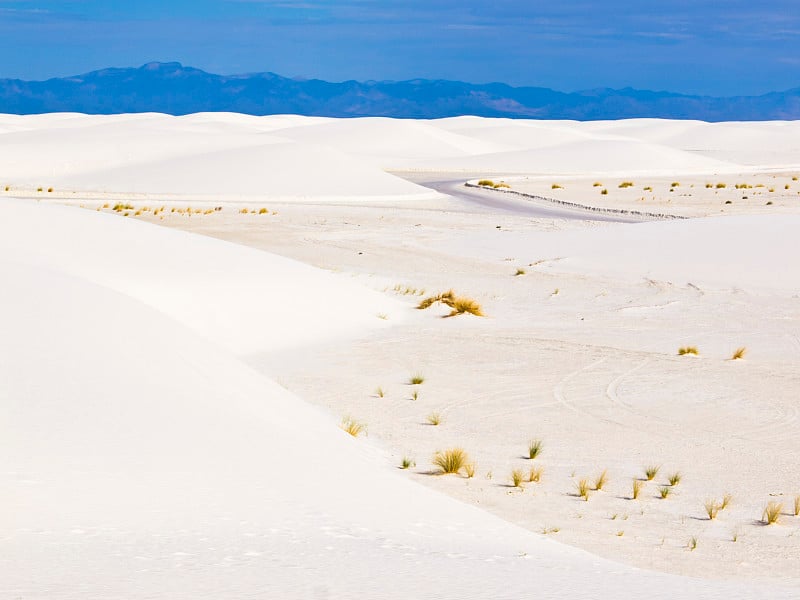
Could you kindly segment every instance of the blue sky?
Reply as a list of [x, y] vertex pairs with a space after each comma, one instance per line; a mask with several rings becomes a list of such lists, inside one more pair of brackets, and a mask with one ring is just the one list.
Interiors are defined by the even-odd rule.
[[800, 87], [800, 1], [719, 0], [711, 3], [700, 0], [511, 1], [353, 0], [342, 2], [319, 0], [141, 0], [130, 2], [87, 0], [0, 0], [0, 77], [35, 79], [77, 74], [109, 66], [139, 66], [150, 61], [176, 61], [220, 74], [272, 71], [287, 76], [316, 77], [329, 80], [439, 78], [479, 82], [500, 81], [516, 85], [535, 85], [570, 91], [600, 87], [626, 87], [721, 95], [750, 94]]

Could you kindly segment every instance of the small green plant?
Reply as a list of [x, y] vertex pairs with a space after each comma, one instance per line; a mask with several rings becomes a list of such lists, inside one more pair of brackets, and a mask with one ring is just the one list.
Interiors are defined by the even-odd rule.
[[467, 453], [461, 448], [453, 448], [444, 451], [440, 451], [435, 453], [433, 460], [434, 465], [438, 466], [443, 474], [457, 474], [469, 461]]
[[408, 382], [412, 385], [421, 385], [425, 380], [424, 376], [418, 374], [413, 376], [412, 376]]
[[767, 525], [774, 524], [778, 522], [781, 512], [783, 508], [783, 504], [775, 501], [770, 501], [764, 509], [763, 514], [763, 522]]
[[709, 520], [714, 520], [717, 516], [720, 509], [720, 505], [714, 500], [707, 500], [704, 504], [705, 511], [708, 516]]
[[696, 536], [692, 536], [687, 544], [687, 546], [690, 551], [694, 551], [697, 547], [698, 543], [698, 539]]
[[361, 433], [365, 431], [365, 425], [357, 421], [350, 417], [345, 417], [342, 421], [340, 427], [349, 434], [354, 437], [358, 437]]
[[435, 426], [439, 426], [442, 420], [440, 413], [436, 412], [431, 412], [427, 417], [427, 421], [430, 425]]
[[483, 179], [478, 181], [478, 185], [481, 186], [485, 186], [494, 187], [494, 181], [487, 179]]
[[668, 486], [663, 486], [659, 489], [660, 497], [663, 499], [667, 499], [670, 494], [672, 490], [672, 488]]
[[678, 355], [695, 355], [695, 356], [699, 355], [699, 349], [695, 346], [687, 346], [685, 347], [681, 347], [678, 351]]
[[652, 465], [645, 468], [645, 476], [648, 481], [652, 481], [658, 473], [661, 467]]
[[530, 441], [528, 445], [528, 458], [532, 460], [538, 457], [541, 453], [543, 448], [543, 442], [539, 439], [535, 439]]
[[515, 274], [515, 276], [519, 276], [527, 274], [526, 273], [525, 269], [521, 268], [517, 268]]
[[464, 468], [467, 478], [473, 478], [475, 474], [476, 469], [476, 465], [474, 463], [470, 463], [466, 465], [465, 464]]
[[416, 466], [416, 464], [414, 460], [408, 457], [404, 457], [401, 463], [400, 468], [405, 470], [410, 468]]
[[511, 473], [511, 479], [513, 487], [521, 488], [524, 480], [524, 475], [522, 470], [518, 469], [514, 469]]
[[605, 485], [608, 481], [607, 470], [603, 470], [600, 475], [597, 476], [594, 483], [594, 490], [598, 491], [602, 490]]
[[644, 485], [644, 482], [637, 478], [634, 478], [632, 482], [632, 499], [634, 500], [638, 499], [642, 489]]
[[590, 486], [587, 479], [583, 478], [578, 481], [576, 485], [578, 496], [582, 498], [586, 501], [588, 501], [590, 492]]
[[671, 486], [675, 486], [679, 484], [682, 478], [682, 476], [680, 472], [675, 472], [668, 477], [668, 480]]
[[543, 472], [543, 468], [539, 467], [531, 467], [529, 473], [528, 481], [537, 483], [541, 481], [541, 479]]

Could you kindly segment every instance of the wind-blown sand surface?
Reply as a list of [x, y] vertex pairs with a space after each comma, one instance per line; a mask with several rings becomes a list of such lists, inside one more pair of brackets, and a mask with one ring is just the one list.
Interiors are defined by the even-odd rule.
[[[552, 123], [463, 118], [429, 122], [194, 115], [189, 117], [49, 115], [1, 118], [0, 226], [3, 341], [0, 360], [0, 488], [10, 504], [0, 524], [0, 595], [25, 598], [217, 597], [614, 597], [636, 593], [652, 597], [793, 598], [800, 596], [800, 518], [792, 515], [800, 484], [797, 462], [800, 326], [799, 213], [788, 193], [780, 201], [737, 206], [735, 216], [622, 224], [523, 215], [530, 202], [507, 195], [504, 211], [425, 189], [425, 181], [492, 178], [541, 195], [595, 204], [598, 173], [623, 209], [629, 189], [611, 188], [612, 176], [641, 186], [669, 180], [726, 182], [726, 188], [695, 187], [698, 196], [671, 198], [676, 214], [719, 214], [718, 191], [774, 176], [800, 191], [797, 123], [719, 124], [641, 120], [610, 123]], [[481, 302], [486, 317], [447, 317], [444, 307], [416, 310], [420, 298], [452, 288]], [[431, 475], [434, 451], [462, 445], [475, 463], [475, 477]], [[609, 482], [585, 501], [575, 494], [581, 477], [592, 482], [605, 469]], [[511, 470], [542, 467], [541, 482], [510, 487]], [[336, 426], [346, 415], [366, 424], [368, 434], [352, 439]], [[765, 527], [760, 521], [768, 500], [784, 503], [779, 523]], [[633, 501], [631, 485], [652, 464], [662, 468]], [[703, 503], [728, 495], [731, 504], [709, 521]], [[526, 459], [529, 440], [543, 440], [541, 457]], [[698, 346], [700, 356], [677, 356], [680, 346]], [[417, 463], [408, 470], [397, 469], [404, 455]], [[748, 348], [743, 360], [729, 360], [737, 347]], [[683, 475], [679, 485], [666, 486], [673, 472]]]

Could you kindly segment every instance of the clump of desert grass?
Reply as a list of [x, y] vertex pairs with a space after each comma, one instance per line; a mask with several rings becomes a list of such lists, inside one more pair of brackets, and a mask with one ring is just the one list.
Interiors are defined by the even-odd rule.
[[543, 442], [539, 439], [534, 439], [529, 442], [528, 447], [528, 458], [532, 460], [538, 457], [541, 453], [543, 449]]
[[464, 469], [466, 477], [470, 479], [474, 477], [476, 470], [476, 465], [473, 463], [469, 463], [464, 466]]
[[519, 276], [524, 275], [526, 274], [526, 270], [523, 268], [517, 268], [515, 274], [515, 276]]
[[643, 191], [653, 191], [653, 188], [650, 186], [645, 186], [643, 189]]
[[667, 499], [670, 494], [671, 494], [672, 490], [672, 488], [668, 486], [662, 486], [659, 490], [660, 497], [663, 499]]
[[608, 481], [608, 477], [607, 470], [604, 469], [595, 479], [594, 484], [594, 490], [601, 491], [605, 485]]
[[793, 512], [794, 516], [800, 516], [800, 495], [796, 495], [794, 498], [793, 503]]
[[576, 484], [577, 492], [578, 496], [588, 502], [591, 488], [587, 479], [582, 477]]
[[543, 474], [543, 468], [539, 467], [531, 467], [529, 472], [528, 479], [529, 482], [536, 483], [540, 482]]
[[731, 357], [731, 360], [739, 360], [743, 358], [746, 352], [746, 347], [738, 347], [734, 352]]
[[477, 185], [479, 186], [483, 186], [494, 187], [495, 184], [493, 180], [486, 179], [482, 179], [480, 180], [479, 180]]
[[511, 473], [511, 478], [512, 486], [517, 488], [521, 488], [523, 483], [525, 479], [525, 475], [521, 469], [514, 469]]
[[559, 185], [561, 184], [554, 183], [551, 185], [551, 189], [555, 190], [556, 189], [563, 189], [563, 186]]
[[630, 181], [623, 181], [617, 186], [622, 189], [628, 188], [634, 186], [634, 183]]
[[412, 393], [411, 398], [413, 401], [417, 401], [419, 397], [419, 394], [417, 390], [414, 390]]
[[457, 447], [448, 450], [436, 452], [433, 458], [433, 463], [440, 469], [442, 474], [456, 474], [470, 462], [467, 453], [461, 448]]
[[719, 183], [717, 183], [715, 187], [718, 189], [723, 189], [727, 187], [727, 186], [725, 183], [721, 182]]
[[608, 190], [605, 188], [600, 191], [601, 195], [606, 195], [608, 194]]
[[342, 429], [353, 437], [357, 437], [366, 430], [366, 426], [364, 424], [357, 421], [351, 417], [345, 417], [342, 421], [340, 425]]
[[375, 393], [377, 397], [382, 398], [385, 396], [385, 392], [382, 387], [378, 387], [377, 389], [376, 387]]
[[670, 185], [670, 187], [675, 188], [680, 186], [680, 182], [679, 182], [675, 181], [677, 182], [672, 182]]
[[695, 356], [699, 355], [699, 349], [695, 346], [686, 346], [684, 347], [680, 347], [678, 351], [678, 355], [682, 356], [687, 355], [695, 355]]
[[698, 543], [698, 539], [696, 536], [692, 536], [688, 542], [687, 547], [690, 551], [694, 551], [697, 547]]
[[732, 495], [728, 493], [725, 493], [719, 503], [719, 509], [721, 510], [725, 510], [730, 504], [732, 500]]
[[432, 412], [426, 417], [428, 424], [433, 426], [437, 426], [441, 424], [442, 420], [441, 414], [437, 412]]
[[596, 180], [593, 184], [593, 187], [601, 187], [604, 185], [601, 182], [597, 181]]
[[467, 313], [477, 316], [483, 316], [482, 308], [479, 303], [470, 298], [456, 295], [453, 290], [449, 291], [429, 297], [421, 301], [417, 308], [424, 310], [436, 303], [443, 303], [452, 309], [450, 314], [446, 317], [452, 317], [458, 315]]
[[410, 378], [409, 383], [412, 385], [419, 385], [423, 383], [424, 383], [425, 379], [423, 375], [419, 374], [415, 374]]
[[652, 481], [658, 473], [661, 466], [651, 465], [646, 467], [644, 473], [645, 471], [645, 476], [648, 481]]
[[400, 468], [404, 470], [416, 466], [415, 462], [412, 458], [408, 457], [403, 457], [402, 461], [401, 462]]
[[644, 485], [644, 482], [638, 478], [634, 478], [632, 482], [632, 499], [636, 501], [639, 497], [642, 489]]
[[505, 188], [510, 189], [510, 185], [504, 182], [498, 182], [500, 183], [496, 183], [492, 186], [494, 189], [498, 189]]
[[777, 523], [783, 509], [783, 504], [775, 501], [770, 501], [765, 507], [762, 516], [763, 524], [769, 525]]
[[718, 513], [721, 509], [721, 505], [714, 499], [709, 499], [704, 504], [704, 508], [709, 520], [713, 520], [717, 518]]
[[672, 486], [675, 486], [679, 484], [682, 478], [682, 476], [680, 472], [675, 472], [668, 477], [669, 484]]

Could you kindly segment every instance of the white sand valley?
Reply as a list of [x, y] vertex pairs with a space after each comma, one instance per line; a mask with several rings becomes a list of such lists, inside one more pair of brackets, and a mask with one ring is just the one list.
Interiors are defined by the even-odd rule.
[[[471, 118], [413, 121], [204, 114], [177, 118], [161, 115], [0, 117], [0, 275], [4, 283], [0, 355], [0, 488], [10, 504], [0, 523], [0, 596], [29, 598], [174, 598], [317, 597], [434, 598], [619, 597], [633, 593], [659, 598], [800, 598], [800, 518], [792, 514], [800, 483], [797, 461], [800, 331], [799, 214], [793, 201], [800, 165], [798, 123], [708, 123], [644, 120], [598, 123], [513, 121]], [[724, 213], [721, 217], [614, 224], [531, 216], [522, 209], [549, 204], [486, 189], [487, 204], [444, 196], [423, 186], [428, 180], [506, 179], [514, 189], [588, 205], [632, 209], [648, 182], [657, 190], [644, 204], [688, 217]], [[442, 318], [445, 308], [415, 309], [421, 298], [450, 288], [479, 300], [486, 316]], [[432, 475], [434, 451], [462, 445], [475, 463], [475, 477]], [[610, 481], [586, 501], [575, 495], [579, 479], [593, 480], [605, 468]], [[630, 499], [632, 483], [649, 464], [662, 467], [637, 500]], [[541, 482], [510, 487], [511, 469], [543, 468]], [[725, 204], [720, 195], [744, 180], [756, 201]], [[353, 439], [336, 426], [345, 415], [367, 424], [367, 434]], [[760, 523], [768, 501], [783, 502], [783, 513], [775, 526]], [[728, 494], [731, 504], [710, 521], [702, 505]], [[534, 437], [543, 440], [543, 453], [533, 461], [523, 457]], [[768, 179], [783, 195], [766, 206]], [[681, 346], [698, 346], [700, 356], [677, 356]], [[686, 197], [666, 190], [673, 178], [680, 181]], [[592, 184], [599, 177], [610, 192], [605, 198]], [[404, 455], [417, 463], [406, 471], [397, 468]], [[743, 360], [729, 360], [737, 347], [748, 348]], [[631, 177], [637, 190], [611, 185]], [[683, 474], [678, 485], [666, 484], [674, 471]]]

